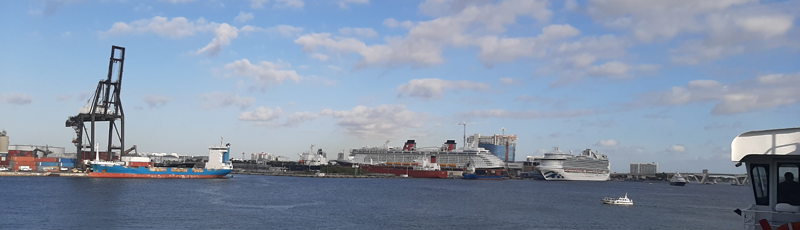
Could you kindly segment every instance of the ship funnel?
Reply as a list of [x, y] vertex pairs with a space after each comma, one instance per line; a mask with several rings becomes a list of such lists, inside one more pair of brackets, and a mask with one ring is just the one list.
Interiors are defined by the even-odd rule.
[[414, 140], [406, 140], [408, 141], [404, 144], [403, 151], [415, 151], [416, 147], [415, 149], [416, 144]]
[[451, 151], [455, 149], [456, 148], [456, 144], [455, 140], [447, 140], [444, 144], [444, 145], [446, 151]]

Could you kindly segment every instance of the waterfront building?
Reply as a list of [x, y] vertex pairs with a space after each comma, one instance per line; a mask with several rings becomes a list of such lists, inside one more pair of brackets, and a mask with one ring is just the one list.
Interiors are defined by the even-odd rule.
[[630, 173], [645, 174], [654, 174], [658, 172], [658, 163], [652, 162], [654, 163], [630, 163]]
[[[483, 148], [489, 151], [492, 155], [496, 156], [505, 162], [511, 162], [515, 161], [515, 151], [517, 139], [517, 135], [500, 135], [496, 134], [491, 136], [478, 136], [478, 147]], [[475, 136], [471, 136], [466, 139], [466, 143], [473, 143]]]

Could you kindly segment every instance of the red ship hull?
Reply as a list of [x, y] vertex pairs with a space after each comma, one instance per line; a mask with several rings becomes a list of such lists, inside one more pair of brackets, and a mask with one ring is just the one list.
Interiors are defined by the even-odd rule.
[[374, 173], [387, 173], [394, 174], [398, 176], [406, 174], [410, 177], [417, 178], [447, 178], [449, 172], [445, 171], [423, 171], [408, 169], [401, 167], [376, 166], [361, 166], [365, 170]]

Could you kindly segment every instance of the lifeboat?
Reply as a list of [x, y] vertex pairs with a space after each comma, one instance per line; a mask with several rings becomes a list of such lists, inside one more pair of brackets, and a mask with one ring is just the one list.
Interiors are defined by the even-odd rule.
[[449, 167], [456, 167], [456, 164], [448, 164]]

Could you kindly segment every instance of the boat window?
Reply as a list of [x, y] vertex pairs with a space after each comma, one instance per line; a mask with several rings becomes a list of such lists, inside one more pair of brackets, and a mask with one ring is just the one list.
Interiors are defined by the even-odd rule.
[[792, 205], [800, 205], [800, 182], [798, 182], [798, 176], [800, 176], [798, 173], [799, 163], [778, 163], [778, 169], [779, 183], [777, 187], [777, 203], [788, 203]]
[[769, 166], [764, 164], [757, 164], [752, 166], [750, 174], [753, 185], [754, 193], [757, 206], [758, 205], [769, 205], [769, 196], [768, 176]]

